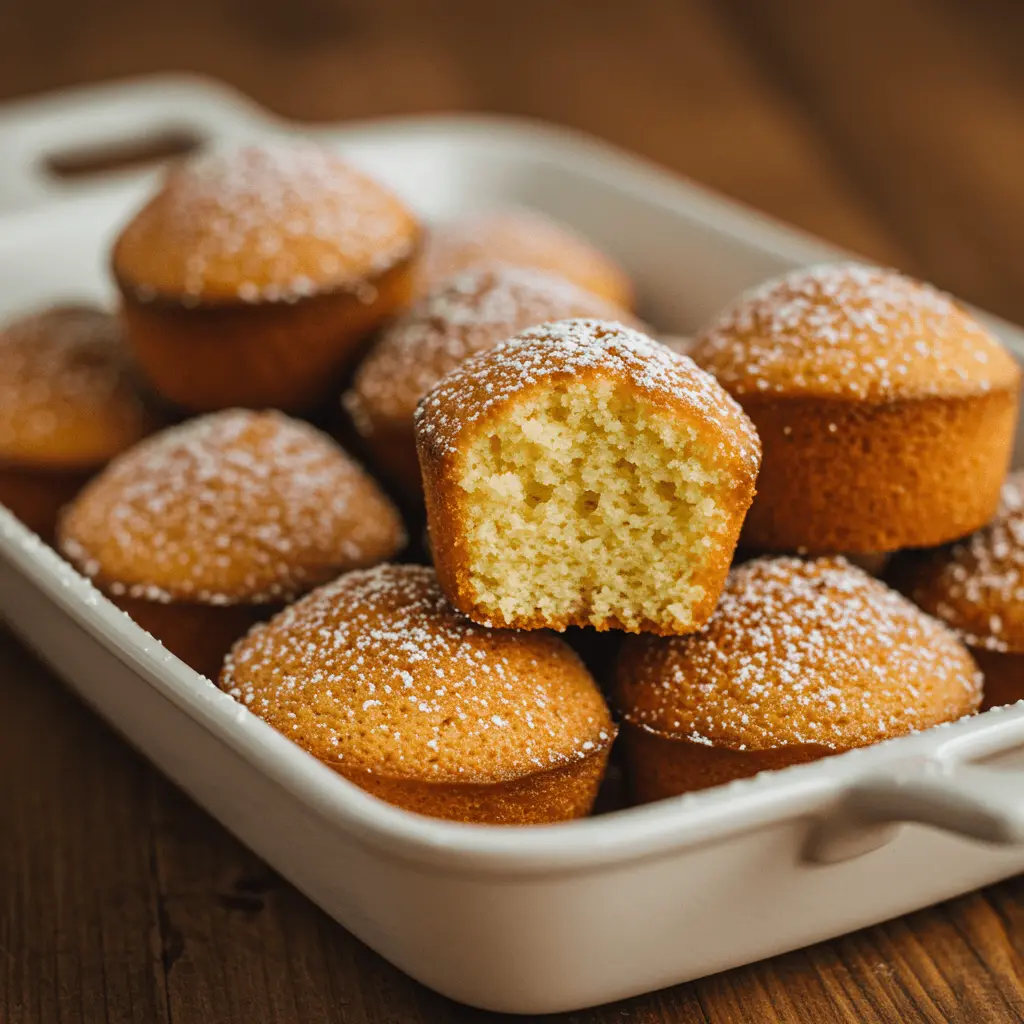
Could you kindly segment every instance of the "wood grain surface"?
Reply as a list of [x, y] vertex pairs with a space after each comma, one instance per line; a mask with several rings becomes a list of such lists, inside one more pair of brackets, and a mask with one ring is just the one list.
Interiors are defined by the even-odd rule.
[[[491, 110], [538, 117], [586, 129], [853, 250], [914, 272], [1024, 323], [1024, 3], [961, 0], [518, 0], [514, 5], [462, 0], [0, 0], [0, 99], [104, 78], [184, 68], [221, 77], [285, 116], [330, 120], [420, 111]], [[0, 631], [0, 1023], [70, 1022], [436, 1024], [497, 1018], [457, 1006], [417, 985], [363, 947], [227, 835], [73, 698], [12, 638]], [[900, 920], [786, 956], [602, 1009], [559, 1018], [563, 1022], [996, 1022], [1024, 1020], [1024, 882], [1016, 880]]]

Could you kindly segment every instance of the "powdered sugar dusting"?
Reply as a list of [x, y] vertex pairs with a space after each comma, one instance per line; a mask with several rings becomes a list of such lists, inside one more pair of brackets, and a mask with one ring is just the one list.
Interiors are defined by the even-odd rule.
[[230, 299], [246, 302], [294, 301], [323, 290], [367, 288], [367, 279], [388, 269], [411, 253], [418, 233], [409, 213], [391, 193], [354, 169], [329, 150], [309, 142], [280, 140], [211, 150], [172, 172], [164, 188], [126, 229], [118, 243], [115, 262], [141, 299], [165, 293], [179, 298]]
[[[131, 369], [116, 320], [107, 313], [88, 307], [69, 306], [50, 309], [20, 318], [0, 329], [0, 452], [7, 458], [41, 456], [59, 436], [66, 445], [83, 448], [80, 454], [100, 463], [143, 436], [149, 426], [145, 408], [134, 385]], [[90, 432], [88, 440], [75, 430], [79, 426]]]
[[416, 403], [436, 382], [470, 356], [489, 349], [527, 327], [548, 321], [581, 316], [613, 319], [628, 318], [629, 314], [558, 276], [528, 268], [487, 267], [466, 271], [442, 283], [388, 330], [361, 367], [345, 403], [362, 433], [372, 433], [374, 415], [409, 419], [410, 427]]
[[1001, 505], [993, 522], [967, 539], [937, 554], [924, 564], [911, 594], [915, 601], [958, 631], [969, 645], [995, 651], [1024, 653], [1024, 473], [1024, 469], [1010, 475], [1003, 487]]
[[586, 319], [577, 319], [536, 326], [486, 352], [467, 360], [445, 378], [422, 400], [416, 412], [418, 441], [439, 456], [456, 453], [462, 431], [485, 418], [528, 388], [587, 375], [618, 381], [647, 395], [653, 401], [684, 407], [718, 433], [718, 446], [726, 458], [741, 458], [752, 472], [756, 472], [761, 450], [753, 426], [737, 404], [710, 375], [700, 370], [688, 357], [679, 355], [643, 334], [619, 323]]
[[882, 400], [906, 395], [971, 394], [1017, 385], [1020, 371], [995, 338], [944, 293], [891, 271], [852, 262], [800, 269], [742, 295], [700, 337], [691, 354], [698, 363], [713, 372], [734, 395], [786, 393]]
[[293, 597], [349, 568], [372, 564], [394, 554], [404, 540], [398, 515], [370, 478], [324, 434], [278, 413], [231, 410], [199, 418], [162, 432], [115, 460], [76, 500], [61, 526], [60, 541], [63, 552], [107, 593], [158, 601], [183, 600], [214, 604], [265, 603]]
[[615, 731], [598, 689], [569, 648], [548, 634], [487, 630], [458, 615], [443, 598], [432, 570], [422, 566], [385, 565], [349, 574], [312, 593], [239, 641], [226, 663], [220, 685], [251, 710], [316, 755], [346, 771], [453, 781], [498, 781], [577, 761], [610, 744]]
[[758, 559], [734, 569], [713, 618], [700, 633], [687, 637], [630, 640], [619, 673], [620, 696], [626, 720], [662, 733], [739, 749], [758, 749], [799, 744], [817, 744], [831, 749], [860, 746], [955, 719], [977, 708], [982, 680], [969, 655], [950, 631], [889, 588], [840, 558], [805, 561], [783, 557]]
[[421, 291], [430, 291], [441, 281], [461, 271], [478, 266], [497, 263], [552, 272], [592, 292], [622, 305], [631, 305], [632, 287], [624, 271], [609, 258], [573, 229], [535, 210], [523, 207], [510, 207], [463, 218], [440, 226], [430, 232], [420, 266]]

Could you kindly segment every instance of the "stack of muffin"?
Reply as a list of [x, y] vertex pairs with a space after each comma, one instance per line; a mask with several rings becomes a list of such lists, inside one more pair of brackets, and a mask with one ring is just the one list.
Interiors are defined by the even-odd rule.
[[[1018, 698], [1024, 661], [1024, 477], [1005, 480], [1017, 417], [1020, 370], [995, 339], [946, 295], [894, 273], [851, 263], [800, 270], [740, 298], [694, 341], [688, 357], [642, 332], [629, 279], [613, 261], [568, 229], [527, 210], [489, 213], [425, 232], [399, 198], [325, 149], [298, 141], [216, 150], [178, 167], [118, 236], [112, 260], [121, 314], [61, 307], [17, 320], [0, 332], [0, 498], [170, 650], [341, 775], [384, 800], [424, 814], [485, 823], [553, 822], [591, 813], [618, 733], [633, 800], [653, 800], [887, 739], [974, 713], [982, 701], [981, 663], [990, 704]], [[424, 507], [432, 567], [406, 546]], [[887, 571], [913, 602], [853, 563]], [[625, 638], [613, 653], [596, 636]], [[336, 439], [367, 459], [368, 472]]]

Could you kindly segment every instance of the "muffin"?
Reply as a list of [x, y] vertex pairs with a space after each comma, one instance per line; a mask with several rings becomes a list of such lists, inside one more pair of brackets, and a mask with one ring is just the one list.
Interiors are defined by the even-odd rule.
[[405, 542], [400, 518], [378, 487], [344, 451], [311, 427], [277, 413], [230, 410], [196, 419], [159, 433], [118, 458], [83, 491], [63, 515], [59, 528], [59, 549], [95, 585], [182, 660], [214, 680], [229, 648], [254, 622], [268, 617], [286, 602], [352, 568], [368, 566], [392, 556]]
[[382, 565], [348, 574], [309, 595], [238, 642], [225, 664], [219, 685], [254, 713], [353, 783], [385, 801], [422, 814], [471, 822], [517, 824], [552, 822], [583, 816], [591, 811], [616, 731], [598, 688], [572, 650], [551, 634], [487, 630], [458, 615], [444, 599], [432, 569], [411, 565]]
[[827, 756], [959, 719], [976, 711], [981, 699], [981, 678], [970, 655], [951, 631], [892, 590], [840, 558], [799, 559], [780, 557], [758, 559], [733, 570], [715, 614], [702, 632], [689, 637], [628, 639], [620, 656], [615, 699], [622, 717], [625, 749], [635, 799], [647, 802]]
[[572, 229], [536, 211], [522, 208], [513, 208], [493, 211], [461, 219], [432, 229], [428, 235], [418, 273], [418, 293], [427, 294], [447, 278], [464, 270], [486, 264], [499, 263], [554, 273], [622, 308], [633, 309], [635, 298], [632, 283], [621, 267]]
[[1018, 407], [1020, 372], [1014, 360], [986, 330], [944, 293], [887, 270], [852, 263], [800, 269], [737, 300], [698, 340], [690, 355], [736, 397], [757, 427], [764, 451], [757, 496], [744, 526], [743, 544], [761, 551], [884, 553], [904, 547], [933, 546], [961, 537], [985, 524], [993, 516], [1011, 452]]
[[360, 435], [365, 439], [377, 467], [407, 494], [420, 495], [421, 484], [415, 444], [414, 417], [416, 405], [431, 387], [466, 358], [491, 348], [525, 328], [548, 321], [580, 316], [631, 321], [631, 314], [555, 275], [529, 269], [497, 266], [472, 269], [449, 279], [386, 330], [357, 371], [351, 390], [346, 393], [342, 401]]
[[712, 377], [666, 347], [621, 324], [591, 320], [572, 320], [538, 326], [461, 364], [424, 398], [417, 411], [417, 446], [422, 469], [432, 551], [443, 591], [458, 609], [483, 625], [564, 630], [568, 625], [674, 634], [697, 630], [710, 615], [727, 574], [743, 517], [752, 500], [760, 453], [756, 432], [741, 410]]
[[52, 539], [59, 511], [97, 470], [116, 455], [133, 445], [154, 428], [156, 419], [137, 388], [116, 319], [97, 308], [70, 305], [55, 307], [13, 320], [0, 329], [0, 502], [47, 541]]
[[1013, 472], [1004, 485], [1000, 507], [993, 522], [959, 544], [927, 555], [905, 555], [895, 572], [898, 583], [918, 605], [950, 626], [969, 648], [984, 673], [984, 708], [1012, 703], [1024, 697], [1024, 471]]
[[163, 396], [186, 411], [205, 412], [236, 406], [306, 411], [337, 392], [340, 376], [359, 358], [365, 337], [411, 297], [420, 229], [399, 199], [328, 150], [307, 142], [279, 141], [211, 151], [173, 170], [163, 186], [122, 231], [113, 249], [113, 271], [121, 293], [128, 340], [144, 372]]

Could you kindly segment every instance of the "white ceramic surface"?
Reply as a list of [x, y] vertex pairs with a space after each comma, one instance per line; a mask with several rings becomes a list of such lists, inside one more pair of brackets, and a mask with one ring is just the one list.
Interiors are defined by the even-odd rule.
[[[217, 818], [347, 928], [409, 974], [451, 997], [485, 1008], [526, 1013], [574, 1009], [658, 988], [815, 942], [934, 902], [1024, 870], [1024, 707], [1018, 706], [861, 751], [648, 806], [566, 825], [513, 829], [461, 825], [417, 817], [374, 800], [315, 761], [172, 657], [0, 508], [0, 614], [106, 719]], [[535, 205], [577, 225], [618, 256], [639, 281], [646, 316], [667, 332], [688, 333], [739, 290], [788, 267], [834, 256], [833, 250], [590, 139], [533, 124], [449, 117], [310, 130], [386, 180], [430, 217], [508, 201]], [[278, 124], [221, 87], [193, 79], [164, 78], [37, 100], [0, 113], [0, 315], [58, 297], [110, 296], [104, 265], [111, 236], [151, 184], [150, 174], [72, 187], [45, 179], [40, 157], [60, 143], [90, 144], [173, 126], [221, 139], [303, 128]], [[1023, 332], [992, 320], [1009, 345], [1024, 355]]]

